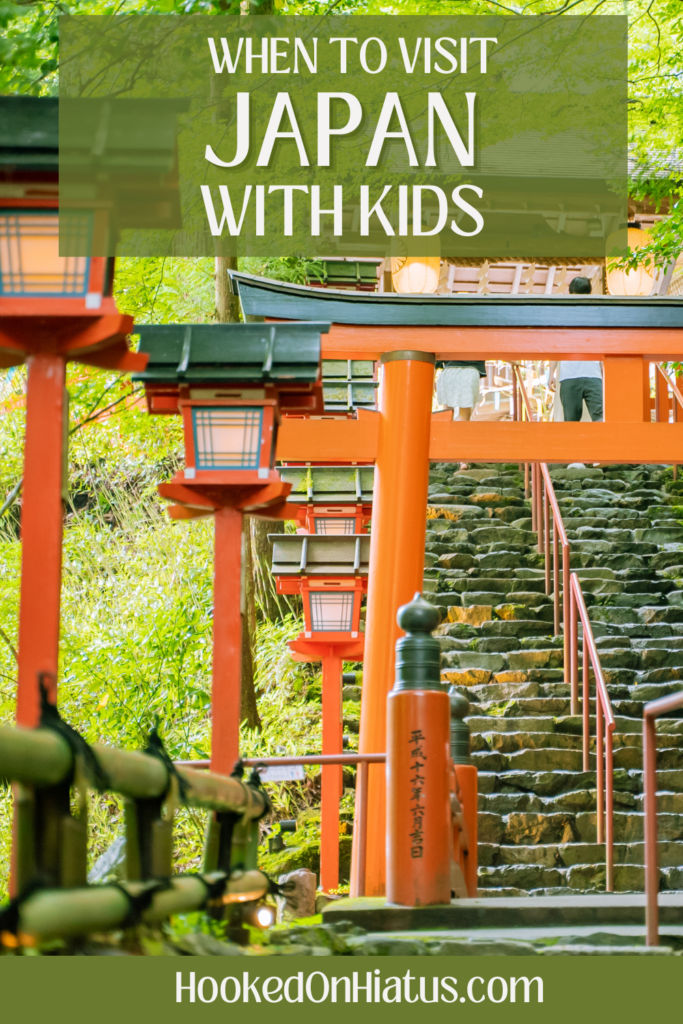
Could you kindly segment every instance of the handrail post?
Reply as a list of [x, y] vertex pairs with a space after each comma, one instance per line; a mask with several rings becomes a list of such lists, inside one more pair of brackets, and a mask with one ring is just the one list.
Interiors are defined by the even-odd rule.
[[574, 716], [579, 714], [578, 689], [578, 612], [576, 599], [572, 589], [570, 580], [570, 601], [569, 632], [570, 654], [570, 714]]
[[539, 474], [541, 477], [543, 488], [543, 507], [544, 541], [545, 587], [545, 592], [547, 596], [551, 593], [550, 562], [550, 511], [548, 490], [539, 467]]
[[[584, 628], [583, 653], [583, 706], [582, 710], [583, 716], [583, 771], [587, 773], [590, 769], [590, 661], [588, 654]], [[599, 696], [596, 685], [596, 707], [599, 700]]]
[[[572, 665], [571, 642], [572, 631], [571, 620], [571, 608], [572, 602], [570, 557], [569, 544], [562, 544], [563, 602], [564, 661], [565, 673], [569, 667], [570, 677], [570, 686], [572, 686], [571, 663]], [[571, 697], [570, 714], [575, 715], [579, 714], [578, 703], [578, 679], [576, 689], [571, 688]]]
[[660, 715], [683, 708], [683, 689], [646, 704], [643, 711], [643, 777], [645, 821], [645, 878], [647, 946], [655, 946], [659, 944], [658, 929], [658, 901], [659, 879], [657, 829], [657, 741], [655, 720]]
[[605, 833], [606, 855], [606, 891], [610, 892], [614, 891], [614, 861], [613, 820], [613, 737], [614, 725], [606, 724], [606, 748], [605, 752], [606, 766], [606, 818]]
[[360, 762], [357, 782], [358, 788], [358, 833], [357, 837], [358, 847], [358, 867], [356, 877], [356, 891], [354, 895], [362, 898], [365, 894], [367, 835], [367, 804], [368, 782], [368, 763], [366, 759]]
[[535, 463], [537, 513], [536, 512], [537, 524], [537, 549], [540, 555], [544, 550], [544, 528], [543, 505], [543, 484], [540, 464]]
[[659, 880], [657, 824], [656, 769], [656, 727], [654, 717], [649, 714], [646, 706], [643, 721], [644, 796], [645, 824], [645, 877], [646, 899], [646, 942], [648, 946], [659, 946], [658, 921], [658, 900]]
[[560, 591], [559, 576], [560, 572], [559, 559], [559, 542], [557, 524], [553, 514], [553, 537], [552, 541], [553, 547], [553, 588], [554, 610], [554, 635], [559, 637], [560, 631]]
[[605, 840], [604, 831], [604, 778], [603, 729], [603, 712], [601, 699], [596, 687], [596, 779], [597, 801], [597, 844], [603, 844]]

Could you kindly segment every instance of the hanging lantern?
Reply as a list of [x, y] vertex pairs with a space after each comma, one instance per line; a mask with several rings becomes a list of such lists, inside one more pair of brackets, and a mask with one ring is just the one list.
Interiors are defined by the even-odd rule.
[[[199, 479], [208, 473], [233, 474], [255, 472], [258, 480], [278, 477], [274, 472], [276, 431], [279, 420], [276, 394], [268, 394], [263, 388], [261, 400], [257, 403], [252, 393], [257, 389], [216, 390], [212, 395], [212, 400], [194, 398], [193, 391], [209, 389], [183, 389], [179, 404], [183, 417], [186, 460], [185, 479]], [[189, 400], [184, 400], [183, 392], [187, 392]]]
[[277, 592], [284, 594], [301, 594], [303, 600], [304, 624], [302, 639], [319, 639], [328, 642], [354, 639], [359, 636], [362, 595], [367, 591], [370, 539], [368, 534], [341, 536], [298, 534], [277, 534], [269, 537], [273, 544], [273, 556], [272, 571], [277, 583]]
[[318, 466], [281, 466], [280, 473], [282, 480], [292, 484], [288, 505], [297, 505], [296, 520], [299, 528], [316, 535], [357, 535], [367, 530], [371, 516], [374, 474], [374, 466]]
[[[651, 293], [655, 278], [655, 269], [653, 261], [649, 260], [635, 269], [627, 271], [616, 267], [616, 259], [606, 259], [606, 282], [609, 295], [630, 296], [647, 296]], [[631, 250], [636, 250], [648, 244], [651, 240], [649, 233], [637, 227], [629, 227], [627, 232], [628, 238], [628, 245]], [[611, 234], [607, 240], [607, 252], [622, 243], [624, 230]]]
[[323, 633], [346, 634], [353, 638], [359, 636], [361, 603], [364, 590], [364, 582], [361, 577], [349, 579], [332, 579], [312, 580], [308, 578], [302, 581], [301, 591], [304, 608], [305, 636], [310, 638], [315, 634]]
[[[37, 209], [1, 209], [0, 214], [0, 296], [30, 296], [35, 297], [56, 296], [61, 298], [86, 295], [90, 260], [87, 256], [71, 257], [59, 257], [59, 230], [57, 210]], [[84, 213], [74, 225], [87, 243], [91, 218]]]
[[437, 291], [440, 273], [440, 256], [422, 256], [420, 257], [391, 257], [392, 283], [395, 291], [404, 294], [431, 294]]
[[257, 324], [209, 325], [140, 325], [141, 351], [150, 355], [148, 368], [135, 378], [144, 382], [150, 413], [183, 415], [185, 450], [184, 480], [204, 484], [246, 485], [281, 481], [275, 467], [276, 436], [283, 406], [298, 412], [322, 408], [319, 364], [320, 334], [327, 326], [292, 323], [267, 326]]

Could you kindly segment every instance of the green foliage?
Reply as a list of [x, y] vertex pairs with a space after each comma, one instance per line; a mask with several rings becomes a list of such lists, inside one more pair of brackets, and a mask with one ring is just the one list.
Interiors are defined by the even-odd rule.
[[[183, 458], [180, 419], [147, 415], [141, 393], [135, 394], [128, 379], [72, 364], [67, 377], [71, 398], [70, 497], [65, 520], [60, 665], [60, 711], [91, 742], [106, 742], [130, 748], [144, 746], [148, 732], [158, 717], [169, 753], [176, 758], [206, 757], [209, 753], [213, 531], [210, 519], [178, 524], [169, 520], [156, 490], [158, 483], [172, 476]], [[309, 752], [320, 748], [320, 691], [314, 667], [294, 664], [284, 642], [300, 633], [301, 623], [291, 617], [280, 624], [259, 626], [255, 657], [264, 731], [243, 735], [244, 753]], [[119, 303], [140, 318], [182, 319], [193, 301], [198, 315], [202, 313], [194, 282], [213, 290], [206, 261], [170, 260], [124, 264], [119, 282]], [[15, 506], [0, 519], [0, 723], [11, 722], [15, 709], [17, 628], [21, 555]], [[19, 368], [0, 377], [0, 396], [6, 413], [0, 421], [1, 495], [6, 495], [22, 475], [25, 371]], [[123, 825], [116, 798], [92, 799], [90, 825], [93, 856], [100, 855]], [[204, 816], [184, 810], [178, 814], [176, 860], [178, 865], [198, 867]], [[280, 817], [310, 803], [312, 787], [276, 786], [272, 795]], [[11, 804], [8, 790], [0, 790], [0, 890], [7, 878]]]
[[[66, 376], [70, 399], [69, 497], [65, 518], [60, 663], [60, 711], [91, 742], [105, 742], [131, 748], [140, 747], [158, 718], [170, 756], [180, 759], [202, 758], [209, 755], [213, 550], [213, 529], [210, 519], [178, 524], [168, 519], [156, 485], [174, 475], [184, 455], [180, 418], [147, 415], [143, 392], [126, 377], [70, 363]], [[301, 622], [291, 615], [279, 623], [264, 622], [258, 627], [255, 652], [256, 684], [263, 727], [260, 732], [243, 731], [241, 747], [246, 756], [309, 753], [320, 750], [320, 681], [317, 667], [294, 663], [285, 644], [301, 632]], [[214, 317], [213, 259], [122, 259], [117, 262], [116, 297], [120, 308], [142, 322], [212, 321]], [[18, 528], [21, 496], [0, 518], [0, 723], [11, 722], [15, 711], [17, 634], [21, 551]], [[21, 367], [0, 374], [0, 506], [22, 480], [26, 369]], [[100, 855], [122, 828], [121, 806], [116, 797], [90, 798], [91, 860]], [[183, 808], [176, 819], [176, 865], [181, 868], [198, 868], [205, 816]], [[292, 816], [320, 799], [315, 769], [303, 785], [269, 785], [278, 818]], [[11, 815], [11, 791], [0, 789], [0, 892], [8, 876]], [[260, 269], [288, 280], [304, 280], [314, 264], [282, 259]]]
[[115, 286], [117, 304], [121, 310], [134, 316], [137, 322], [148, 323], [191, 322], [195, 323], [210, 322], [215, 319], [214, 276], [214, 261], [209, 258], [192, 259], [186, 258], [145, 258], [125, 257], [117, 260]]
[[[389, 6], [384, 0], [275, 0], [276, 13], [287, 15], [367, 14], [378, 15], [436, 15], [609, 16], [629, 14], [629, 137], [632, 159], [631, 194], [638, 198], [650, 197], [670, 215], [654, 228], [652, 243], [634, 253], [625, 253], [622, 265], [632, 267], [652, 259], [660, 266], [672, 262], [683, 248], [683, 210], [678, 199], [681, 177], [681, 141], [683, 125], [683, 81], [680, 71], [681, 40], [683, 36], [683, 9], [679, 0], [473, 0], [393, 0]], [[58, 75], [58, 15], [63, 14], [209, 14], [238, 14], [239, 0], [77, 0], [67, 5], [56, 0], [46, 3], [17, 3], [12, 0], [0, 0], [0, 93], [56, 94]], [[163, 281], [154, 300], [150, 294], [132, 296], [135, 302], [147, 306], [162, 322], [170, 297]], [[302, 280], [310, 274], [305, 261], [295, 261], [295, 268], [266, 266], [272, 261], [257, 261], [272, 276], [287, 280]], [[190, 285], [181, 300], [186, 310], [194, 308], [205, 288], [195, 291]], [[147, 273], [148, 282], [138, 283], [138, 291], [150, 293], [156, 275]], [[270, 7], [266, 0], [251, 3], [251, 14]], [[214, 308], [212, 300], [205, 310]]]
[[18, 93], [36, 95], [53, 95], [57, 93], [59, 60], [58, 53], [59, 34], [58, 19], [60, 15], [66, 15], [185, 14], [225, 15], [239, 13], [239, 0], [130, 0], [74, 0], [70, 3], [53, 0], [47, 2], [0, 0], [0, 94]]
[[296, 257], [265, 258], [247, 257], [240, 259], [239, 264], [240, 269], [256, 275], [298, 284], [304, 284], [314, 281], [322, 281], [322, 263], [318, 260], [312, 260]]

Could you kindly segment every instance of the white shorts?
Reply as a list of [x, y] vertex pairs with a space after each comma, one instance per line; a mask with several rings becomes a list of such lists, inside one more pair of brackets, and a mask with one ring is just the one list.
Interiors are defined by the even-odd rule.
[[473, 367], [446, 367], [441, 372], [437, 379], [436, 387], [437, 399], [440, 405], [454, 408], [473, 408], [478, 404], [480, 396], [480, 376], [478, 370]]

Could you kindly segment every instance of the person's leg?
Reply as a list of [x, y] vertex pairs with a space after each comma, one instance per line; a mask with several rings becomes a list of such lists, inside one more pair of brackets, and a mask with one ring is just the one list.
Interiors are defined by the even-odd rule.
[[462, 421], [469, 421], [479, 400], [480, 394], [480, 377], [477, 369], [473, 367], [463, 367], [458, 370], [458, 419]]
[[583, 398], [585, 401], [592, 421], [602, 421], [604, 417], [603, 414], [603, 381], [596, 378], [580, 378], [583, 388]]
[[560, 384], [560, 393], [565, 421], [577, 422], [580, 421], [582, 414], [583, 396], [582, 379], [578, 378], [563, 380]]
[[455, 419], [455, 410], [452, 397], [453, 385], [453, 370], [450, 368], [444, 368], [438, 374], [436, 378], [436, 398], [438, 403], [442, 410], [450, 409]]
[[[459, 373], [459, 385], [458, 390], [459, 398], [457, 421], [470, 421], [479, 397], [479, 374], [475, 368], [460, 368]], [[467, 462], [460, 462], [460, 470], [466, 470], [470, 467]]]

